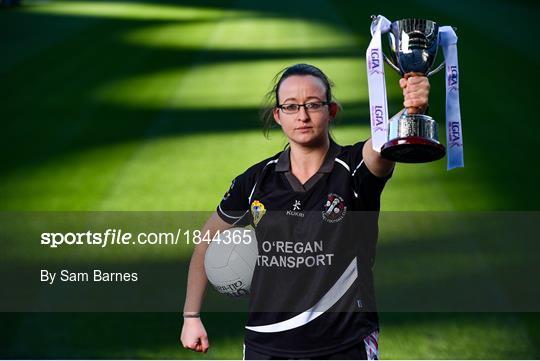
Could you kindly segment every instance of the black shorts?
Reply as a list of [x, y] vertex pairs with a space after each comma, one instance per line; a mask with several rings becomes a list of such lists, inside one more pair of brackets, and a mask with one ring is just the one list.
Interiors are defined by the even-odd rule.
[[[330, 359], [347, 360], [378, 360], [378, 331], [375, 331], [364, 339], [363, 342], [354, 345], [346, 349], [333, 353], [310, 358], [300, 358], [303, 359], [325, 359], [332, 360]], [[254, 350], [248, 346], [244, 346], [244, 360], [274, 360], [295, 359], [293, 358], [289, 358], [273, 356], [260, 353]]]

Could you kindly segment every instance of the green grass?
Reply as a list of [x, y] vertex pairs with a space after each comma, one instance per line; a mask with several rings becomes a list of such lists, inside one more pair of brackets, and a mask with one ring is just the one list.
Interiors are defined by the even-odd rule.
[[[242, 347], [241, 334], [244, 318], [243, 314], [206, 314], [205, 319], [206, 329], [210, 336], [210, 350], [205, 356], [175, 346], [179, 333], [180, 322], [176, 314], [135, 314], [127, 313], [106, 315], [82, 314], [12, 314], [4, 318], [4, 324], [10, 327], [11, 332], [4, 335], [4, 344], [11, 346], [3, 351], [3, 357], [31, 358], [37, 355], [41, 358], [80, 357], [96, 358], [211, 359], [238, 359], [242, 357]], [[381, 313], [381, 323], [384, 330], [380, 337], [381, 359], [528, 359], [538, 357], [538, 328], [530, 329], [522, 326], [524, 319], [537, 324], [539, 319], [526, 314], [442, 314], [438, 313], [418, 314], [393, 314]]]
[[[539, 171], [533, 161], [538, 142], [535, 130], [537, 89], [534, 77], [540, 56], [533, 37], [538, 5], [505, 1], [487, 5], [477, 1], [458, 1], [451, 4], [418, 0], [412, 3], [392, 0], [376, 6], [339, 0], [252, 2], [244, 0], [170, 1], [26, 1], [20, 9], [0, 9], [0, 114], [2, 141], [0, 145], [0, 211], [213, 211], [232, 179], [249, 166], [282, 150], [286, 140], [277, 130], [264, 140], [257, 119], [257, 110], [274, 74], [286, 66], [303, 60], [320, 66], [336, 83], [335, 93], [345, 108], [332, 132], [339, 143], [349, 144], [369, 137], [364, 53], [368, 43], [369, 14], [382, 13], [391, 19], [409, 16], [425, 17], [458, 27], [466, 168], [446, 173], [444, 161], [418, 165], [399, 165], [382, 198], [382, 210], [459, 212], [468, 211], [537, 211], [540, 198], [536, 185]], [[3, 314], [4, 329], [2, 358], [193, 358], [201, 356], [183, 350], [176, 345], [180, 325], [175, 314], [23, 314]], [[538, 358], [540, 354], [539, 318], [535, 313], [492, 314], [386, 313], [381, 314], [383, 358]], [[517, 271], [525, 272], [534, 246], [516, 242], [523, 248], [504, 254], [504, 246], [489, 239], [459, 240], [444, 258], [429, 249], [430, 241], [413, 237], [419, 229], [444, 243], [446, 231], [434, 222], [417, 220], [414, 225], [382, 229], [377, 273], [383, 294], [388, 301], [394, 292], [437, 284], [453, 286], [473, 272], [479, 259], [495, 287]], [[84, 253], [65, 250], [53, 254], [27, 244], [8, 248], [4, 255], [35, 266], [43, 262], [83, 262], [85, 257], [125, 263], [180, 260], [185, 266], [190, 250], [187, 246], [174, 252], [143, 250]], [[205, 318], [213, 349], [204, 358], [240, 358], [243, 314], [210, 313]], [[431, 110], [444, 140], [444, 76], [432, 77]], [[401, 101], [396, 74], [387, 69], [387, 84], [391, 110], [398, 111]], [[402, 248], [411, 249], [410, 261], [394, 258]], [[433, 259], [446, 266], [431, 270]], [[521, 19], [519, 27], [510, 25]]]

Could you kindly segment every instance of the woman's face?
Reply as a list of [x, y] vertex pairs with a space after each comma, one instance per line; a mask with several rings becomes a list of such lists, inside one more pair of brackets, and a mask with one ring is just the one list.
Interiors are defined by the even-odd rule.
[[[337, 105], [333, 103], [319, 109], [306, 111], [305, 107], [301, 107], [296, 113], [289, 114], [278, 108], [274, 109], [273, 115], [276, 122], [280, 124], [285, 134], [288, 138], [290, 142], [305, 146], [317, 146], [323, 144], [328, 133], [329, 121], [334, 118], [337, 112]], [[294, 75], [287, 78], [282, 82], [278, 91], [280, 105], [295, 104], [304, 104], [314, 102], [326, 102], [326, 90], [323, 82], [318, 78], [310, 75], [298, 76]]]

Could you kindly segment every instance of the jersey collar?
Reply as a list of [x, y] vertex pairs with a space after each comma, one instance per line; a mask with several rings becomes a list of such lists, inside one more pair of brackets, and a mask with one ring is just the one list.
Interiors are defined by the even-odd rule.
[[[330, 146], [323, 163], [317, 173], [330, 173], [333, 169], [336, 157], [339, 153], [342, 147], [336, 143], [330, 138]], [[290, 147], [286, 148], [279, 157], [275, 167], [275, 171], [280, 172], [289, 172], [291, 168], [290, 165]]]

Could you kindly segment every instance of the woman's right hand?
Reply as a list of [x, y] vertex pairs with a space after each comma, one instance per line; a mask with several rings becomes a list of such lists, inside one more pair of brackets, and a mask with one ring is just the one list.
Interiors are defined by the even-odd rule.
[[184, 321], [180, 339], [182, 344], [184, 348], [190, 349], [197, 352], [202, 352], [206, 353], [209, 347], [208, 337], [206, 331], [200, 318], [185, 318]]

